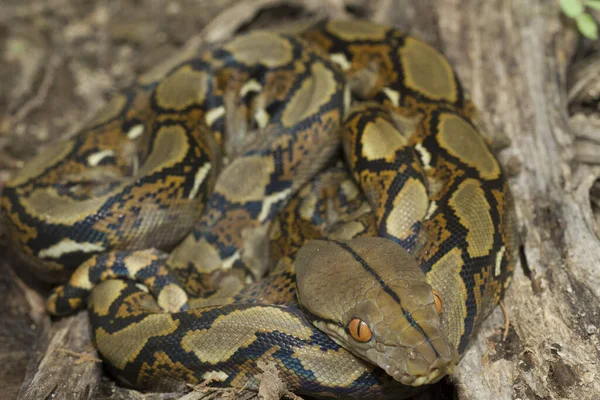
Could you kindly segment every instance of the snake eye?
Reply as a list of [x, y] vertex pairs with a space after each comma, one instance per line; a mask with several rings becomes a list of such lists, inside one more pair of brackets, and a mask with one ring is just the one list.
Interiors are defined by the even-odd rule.
[[433, 291], [435, 307], [436, 307], [438, 314], [441, 314], [443, 310], [443, 303], [442, 296], [440, 292], [434, 289]]
[[372, 336], [372, 332], [367, 323], [360, 319], [355, 317], [350, 321], [348, 325], [348, 329], [352, 337], [357, 341], [363, 343], [368, 342]]

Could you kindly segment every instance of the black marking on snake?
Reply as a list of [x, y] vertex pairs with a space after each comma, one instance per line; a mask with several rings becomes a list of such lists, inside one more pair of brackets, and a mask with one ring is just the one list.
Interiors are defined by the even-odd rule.
[[385, 282], [377, 273], [377, 272], [370, 267], [366, 261], [349, 246], [345, 243], [331, 240], [352, 255], [355, 260], [368, 272], [373, 276], [383, 289], [400, 307], [404, 316], [414, 328], [420, 332], [433, 350], [436, 356], [440, 356], [437, 350], [432, 344], [430, 339], [420, 325], [415, 321], [410, 312], [406, 311], [402, 305], [399, 297]]

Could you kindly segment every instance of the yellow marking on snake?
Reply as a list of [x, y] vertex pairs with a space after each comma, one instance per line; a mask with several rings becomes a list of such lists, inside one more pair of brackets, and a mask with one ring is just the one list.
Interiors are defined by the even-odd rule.
[[418, 126], [421, 122], [423, 118], [421, 115], [411, 116], [404, 116], [395, 112], [391, 114], [395, 127], [398, 131], [409, 140], [410, 138], [414, 136]]
[[213, 123], [224, 115], [225, 115], [226, 111], [224, 106], [219, 106], [208, 111], [205, 116], [205, 123], [210, 127]]
[[386, 95], [390, 100], [394, 106], [398, 107], [400, 102], [400, 97], [401, 97], [399, 92], [392, 89], [386, 87], [382, 89], [382, 92], [386, 94]]
[[262, 85], [252, 78], [251, 80], [244, 84], [240, 90], [240, 96], [242, 97], [246, 95], [250, 92], [260, 92], [262, 89]]
[[[303, 326], [298, 319], [275, 307], [255, 307], [247, 309], [232, 311], [230, 314], [219, 316], [208, 329], [190, 331], [186, 333], [181, 342], [182, 349], [188, 352], [193, 352], [200, 361], [214, 364], [228, 360], [235, 352], [252, 344], [257, 338], [256, 333], [261, 332], [271, 332], [276, 329], [280, 330], [285, 326], [283, 333], [307, 340], [311, 334], [311, 330]], [[230, 323], [230, 321], [236, 321], [235, 325]]]
[[418, 179], [410, 178], [406, 182], [402, 189], [393, 201], [394, 206], [389, 215], [386, 225], [388, 232], [394, 236], [402, 239], [406, 239], [413, 233], [411, 228], [415, 222], [420, 221], [425, 217], [428, 207], [428, 200], [427, 191], [423, 184]]
[[[474, 287], [473, 292], [474, 292], [475, 302], [478, 308], [482, 309], [489, 308], [491, 302], [496, 303], [495, 295], [496, 287], [495, 281], [490, 279], [490, 272], [491, 266], [488, 266], [473, 274]], [[473, 322], [477, 324], [477, 317]]]
[[268, 216], [272, 206], [276, 203], [280, 201], [285, 200], [292, 193], [290, 188], [277, 192], [271, 195], [266, 197], [263, 201], [262, 207], [258, 219], [261, 222], [265, 221]]
[[250, 66], [260, 64], [270, 68], [275, 68], [286, 64], [291, 61], [293, 55], [292, 51], [292, 47], [288, 40], [268, 32], [260, 31], [254, 31], [246, 35], [234, 39], [222, 48], [233, 54], [237, 61]]
[[463, 181], [454, 194], [450, 198], [449, 203], [454, 210], [461, 224], [468, 230], [467, 237], [468, 246], [467, 249], [470, 256], [475, 257], [483, 256], [487, 255], [493, 246], [494, 232], [493, 222], [490, 215], [490, 206], [485, 198], [485, 194], [478, 180], [470, 178]]
[[45, 249], [39, 251], [38, 256], [41, 258], [50, 258], [57, 259], [66, 254], [77, 252], [91, 253], [92, 252], [99, 252], [105, 250], [105, 248], [102, 243], [76, 242], [69, 238], [64, 238], [59, 242]]
[[344, 113], [344, 118], [349, 112], [351, 107], [352, 101], [352, 93], [350, 87], [350, 85], [346, 85], [344, 89], [343, 95]]
[[96, 166], [106, 158], [114, 156], [115, 152], [112, 150], [104, 150], [90, 155], [87, 160], [89, 165], [92, 167]]
[[153, 251], [149, 250], [142, 250], [128, 256], [124, 258], [124, 265], [128, 272], [129, 276], [134, 277], [143, 269], [149, 265], [152, 260], [156, 259], [156, 256]]
[[384, 159], [389, 162], [395, 157], [395, 153], [407, 144], [406, 138], [398, 132], [392, 124], [385, 120], [380, 118], [368, 124], [365, 129], [361, 139], [363, 146], [362, 152], [365, 158], [370, 161], [380, 159]]
[[429, 97], [436, 100], [444, 100], [453, 103], [457, 100], [458, 89], [455, 80], [454, 73], [447, 59], [431, 46], [408, 36], [405, 41], [404, 45], [398, 50], [399, 56], [404, 66], [405, 79], [404, 84], [413, 90], [423, 93]]
[[426, 170], [432, 168], [430, 164], [431, 162], [431, 155], [427, 149], [420, 143], [418, 143], [414, 146], [415, 150], [419, 153], [423, 166]]
[[351, 64], [343, 53], [336, 53], [330, 55], [330, 59], [334, 62], [339, 65], [342, 70], [346, 71], [350, 69], [351, 68]]
[[221, 267], [224, 270], [228, 270], [232, 268], [235, 262], [241, 258], [240, 254], [237, 250], [234, 254], [224, 259], [223, 259]]
[[146, 293], [149, 293], [149, 291], [148, 287], [140, 283], [136, 283], [136, 287], [140, 290]]
[[96, 313], [101, 316], [105, 316], [108, 315], [110, 307], [121, 294], [126, 287], [126, 283], [120, 280], [108, 280], [96, 286], [90, 295], [89, 302], [93, 306]]
[[216, 185], [215, 190], [224, 195], [228, 200], [243, 203], [251, 201], [259, 201], [263, 199], [264, 195], [264, 189], [269, 183], [271, 174], [274, 170], [273, 160], [269, 157], [265, 157], [259, 155], [236, 159], [221, 173], [221, 176]]
[[169, 284], [163, 288], [159, 294], [157, 301], [158, 305], [164, 310], [170, 312], [176, 312], [180, 310], [182, 306], [186, 303], [187, 299], [187, 295], [183, 289], [177, 285], [173, 284]]
[[80, 299], [68, 299], [69, 303], [71, 308], [76, 309], [80, 307], [80, 305], [84, 302]]
[[265, 109], [261, 108], [256, 111], [254, 118], [258, 124], [259, 128], [264, 129], [268, 124], [270, 116], [269, 115], [266, 111]]
[[438, 207], [436, 202], [435, 201], [431, 201], [427, 212], [424, 218], [424, 220], [428, 220], [432, 217], [433, 213], [437, 210]]
[[464, 282], [460, 276], [460, 272], [464, 263], [460, 249], [454, 248], [433, 265], [427, 276], [427, 280], [431, 286], [440, 292], [444, 301], [444, 312], [446, 316], [443, 320], [448, 325], [443, 327], [450, 341], [457, 347], [461, 337], [464, 333], [464, 321], [467, 315], [467, 310], [465, 302], [467, 298], [467, 290]]
[[211, 168], [212, 167], [210, 163], [206, 163], [200, 167], [197, 171], [195, 175], [193, 187], [188, 196], [189, 199], [195, 199], [199, 190], [200, 186], [208, 174]]
[[320, 62], [316, 62], [311, 67], [311, 76], [305, 80], [290, 100], [282, 116], [282, 123], [286, 126], [293, 126], [309, 116], [314, 114], [324, 105], [328, 103], [335, 92], [337, 84], [332, 71]]
[[199, 104], [204, 101], [208, 83], [208, 75], [206, 72], [193, 70], [191, 66], [187, 65], [176, 70], [174, 73], [163, 80], [156, 89], [156, 101], [159, 106], [166, 109], [183, 110], [188, 107], [195, 104]]
[[109, 360], [116, 367], [122, 369], [130, 362], [134, 361], [139, 353], [151, 338], [172, 334], [177, 328], [180, 322], [175, 320], [168, 314], [152, 314], [139, 321], [123, 329], [113, 333], [108, 333], [102, 328], [97, 328], [95, 334], [96, 343], [98, 347], [102, 352], [104, 357]]
[[454, 114], [444, 114], [439, 117], [438, 130], [438, 138], [439, 144], [451, 154], [472, 167], [477, 169], [482, 178], [487, 179], [494, 179], [498, 178], [501, 172], [497, 161], [488, 148], [482, 136], [477, 132], [473, 126], [460, 117]]
[[193, 236], [187, 236], [182, 243], [177, 246], [171, 253], [168, 259], [168, 265], [173, 268], [187, 268], [189, 261], [195, 265], [199, 272], [211, 273], [222, 266], [222, 261], [217, 250], [203, 238], [197, 242]]
[[155, 142], [153, 149], [140, 169], [139, 174], [143, 175], [157, 172], [175, 165], [183, 160], [186, 156], [189, 149], [189, 145], [185, 130], [182, 126], [176, 125], [164, 126], [160, 128], [156, 135]]
[[139, 124], [134, 126], [128, 131], [126, 135], [127, 135], [128, 139], [133, 140], [137, 139], [138, 138], [143, 134], [145, 129], [143, 124]]
[[84, 268], [79, 268], [75, 270], [70, 279], [73, 286], [82, 289], [90, 290], [94, 287], [90, 280], [89, 273], [89, 264], [86, 263]]
[[229, 377], [229, 375], [223, 371], [219, 371], [216, 370], [212, 371], [208, 371], [202, 374], [202, 379], [206, 381], [212, 382], [214, 381], [218, 382], [222, 382], [226, 381]]
[[[342, 387], [349, 386], [367, 370], [374, 368], [369, 366], [363, 361], [344, 350], [339, 350], [337, 358], [331, 357], [327, 358], [323, 357], [323, 350], [318, 346], [305, 346], [303, 347], [295, 347], [292, 357], [298, 360], [306, 370], [311, 371], [315, 376], [324, 386], [333, 387]], [[326, 353], [334, 353], [334, 350], [327, 350]], [[332, 375], [331, 371], [337, 371]]]
[[506, 249], [505, 245], [500, 248], [500, 251], [496, 254], [495, 271], [494, 273], [496, 277], [500, 275], [501, 273], [501, 265]]

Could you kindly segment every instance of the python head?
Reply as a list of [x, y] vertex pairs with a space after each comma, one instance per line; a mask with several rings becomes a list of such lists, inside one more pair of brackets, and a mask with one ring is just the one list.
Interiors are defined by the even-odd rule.
[[443, 300], [440, 294], [431, 288], [415, 259], [396, 243], [384, 238], [368, 238], [364, 237], [344, 242], [317, 240], [309, 242], [299, 250], [296, 260], [297, 285], [299, 302], [309, 313], [314, 325], [327, 334], [340, 345], [360, 357], [380, 367], [401, 384], [416, 386], [436, 382], [453, 370], [458, 360], [456, 348], [448, 340], [442, 329], [441, 314], [443, 310]]

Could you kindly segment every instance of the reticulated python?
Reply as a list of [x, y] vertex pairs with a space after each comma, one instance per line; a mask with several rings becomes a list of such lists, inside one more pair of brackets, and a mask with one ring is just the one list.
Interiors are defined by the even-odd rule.
[[[452, 370], [479, 324], [502, 297], [514, 267], [514, 216], [510, 194], [501, 169], [474, 123], [475, 110], [446, 58], [428, 45], [388, 27], [365, 22], [335, 21], [318, 23], [295, 36], [257, 30], [214, 47], [163, 75], [142, 77], [134, 87], [113, 99], [74, 139], [54, 145], [29, 163], [5, 188], [0, 202], [14, 245], [42, 279], [69, 283], [56, 289], [47, 305], [57, 315], [79, 309], [89, 299], [95, 344], [111, 371], [123, 382], [139, 388], [160, 389], [208, 380], [217, 385], [256, 388], [260, 361], [276, 365], [283, 380], [295, 391], [315, 395], [404, 397], [412, 392], [406, 387], [435, 382]], [[345, 158], [345, 167], [338, 163], [340, 142]]]

